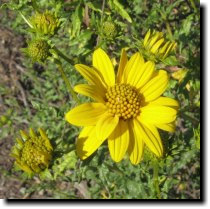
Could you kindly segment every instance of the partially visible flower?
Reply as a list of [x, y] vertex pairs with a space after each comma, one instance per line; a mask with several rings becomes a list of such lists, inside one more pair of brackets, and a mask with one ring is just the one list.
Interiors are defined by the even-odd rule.
[[59, 20], [52, 12], [46, 11], [43, 13], [36, 12], [34, 16], [32, 17], [30, 21], [32, 25], [33, 26], [35, 31], [41, 34], [46, 35], [54, 35], [57, 30], [58, 29], [60, 25], [60, 21]]
[[77, 153], [82, 160], [85, 159], [95, 152], [102, 143], [107, 139], [111, 158], [116, 162], [121, 161], [126, 153], [129, 153], [131, 164], [138, 164], [141, 160], [145, 143], [153, 153], [159, 157], [163, 156], [163, 145], [157, 128], [172, 132], [175, 130], [175, 121], [179, 104], [176, 100], [166, 97], [161, 96], [167, 88], [169, 78], [166, 71], [162, 70], [156, 71], [154, 62], [150, 61], [145, 62], [141, 54], [136, 52], [128, 61], [126, 52], [123, 49], [118, 70], [117, 77], [115, 73], [111, 60], [103, 50], [99, 48], [93, 52], [93, 68], [82, 64], [74, 65], [79, 72], [90, 84], [80, 84], [74, 87], [75, 91], [96, 100], [94, 102], [86, 103], [78, 106], [66, 113], [65, 118], [68, 122], [77, 126], [84, 126], [76, 142], [76, 147]]
[[36, 39], [29, 42], [28, 43], [28, 47], [23, 49], [23, 50], [26, 54], [27, 55], [33, 60], [31, 61], [38, 62], [44, 62], [50, 55], [50, 51], [49, 53], [50, 47], [46, 40], [40, 39]]
[[150, 29], [146, 34], [144, 38], [142, 46], [143, 50], [142, 49], [143, 54], [149, 58], [151, 60], [161, 59], [164, 60], [168, 55], [171, 52], [175, 49], [177, 44], [174, 42], [168, 41], [167, 42], [163, 36], [163, 34], [164, 33], [155, 31], [151, 32]]
[[24, 171], [30, 174], [36, 173], [40, 173], [43, 170], [48, 167], [52, 157], [52, 151], [53, 149], [49, 140], [44, 130], [40, 129], [39, 130], [39, 135], [35, 135], [37, 134], [32, 130], [34, 129], [30, 129], [28, 134], [25, 132], [21, 130], [20, 132], [21, 138], [17, 138], [16, 140], [16, 144], [13, 146], [11, 156], [15, 157], [15, 162], [18, 167]]
[[171, 75], [174, 79], [178, 80], [179, 83], [181, 83], [186, 76], [188, 71], [187, 69], [180, 69], [177, 71], [172, 73]]

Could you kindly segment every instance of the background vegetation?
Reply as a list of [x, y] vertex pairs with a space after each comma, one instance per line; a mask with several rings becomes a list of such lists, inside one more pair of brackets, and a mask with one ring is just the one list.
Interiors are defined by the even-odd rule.
[[[0, 198], [67, 198], [142, 199], [156, 199], [157, 195], [154, 186], [153, 171], [152, 166], [153, 162], [151, 154], [146, 150], [143, 161], [137, 166], [132, 166], [127, 158], [116, 164], [110, 158], [106, 144], [100, 147], [98, 151], [93, 156], [82, 162], [75, 156], [74, 145], [79, 129], [66, 123], [64, 119], [64, 113], [76, 104], [69, 96], [65, 85], [56, 67], [50, 62], [43, 64], [34, 63], [22, 54], [20, 49], [26, 46], [26, 41], [32, 37], [27, 31], [28, 26], [17, 12], [3, 6], [0, 12]], [[102, 1], [98, 0], [39, 0], [40, 9], [54, 11], [61, 20], [61, 26], [56, 36], [52, 38], [53, 44], [71, 59], [72, 65], [63, 60], [64, 69], [72, 85], [82, 83], [83, 79], [75, 70], [73, 65], [77, 63], [91, 64], [91, 55], [97, 43], [98, 34], [104, 40], [102, 46], [108, 53], [112, 57], [119, 61], [121, 48], [125, 47], [129, 48], [129, 55], [140, 48], [139, 43], [149, 28], [164, 32], [168, 40], [175, 40], [178, 46], [175, 55], [166, 61], [166, 69], [172, 77], [168, 90], [165, 95], [175, 98], [180, 102], [180, 109], [177, 121], [177, 128], [175, 134], [169, 134], [165, 132], [160, 132], [166, 148], [166, 156], [159, 161], [159, 174], [158, 179], [161, 192], [161, 198], [168, 199], [200, 199], [200, 193], [200, 16], [199, 1], [195, 0], [130, 0], [126, 1], [106, 0], [103, 12]], [[36, 176], [29, 180], [21, 171], [13, 169], [13, 159], [9, 156], [11, 148], [20, 129], [26, 130], [30, 127], [36, 129], [40, 127], [45, 129], [55, 149], [53, 164], [40, 177]], [[102, 14], [105, 19], [110, 17], [117, 26], [119, 35], [113, 41], [101, 35], [101, 18]], [[20, 0], [19, 6], [26, 17], [30, 17], [34, 11], [27, 0]], [[187, 69], [187, 75], [181, 74], [177, 77], [172, 73]], [[78, 96], [82, 102], [87, 101], [86, 97]], [[9, 1], [1, 1], [2, 4]]]

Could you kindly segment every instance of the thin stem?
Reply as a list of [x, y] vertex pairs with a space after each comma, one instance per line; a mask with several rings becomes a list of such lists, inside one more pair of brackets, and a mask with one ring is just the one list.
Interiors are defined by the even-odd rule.
[[30, 28], [34, 28], [33, 27], [31, 24], [23, 14], [20, 10], [19, 13], [24, 20], [28, 25]]
[[71, 58], [69, 58], [64, 54], [57, 48], [54, 46], [53, 48], [61, 58], [62, 58], [70, 64], [73, 65], [71, 60], [69, 59]]
[[159, 11], [163, 20], [165, 21], [166, 27], [167, 30], [169, 34], [171, 39], [173, 39], [173, 36], [169, 21], [168, 20], [166, 14], [165, 14], [161, 11]]
[[197, 12], [197, 10], [194, 0], [190, 0], [190, 2], [195, 12]]
[[102, 9], [101, 20], [101, 24], [103, 20], [104, 11], [105, 7], [105, 0], [103, 0], [102, 4], [102, 8], [101, 11]]
[[80, 103], [80, 102], [78, 98], [77, 97], [77, 96], [74, 91], [66, 75], [60, 62], [58, 62], [56, 63], [59, 71], [60, 72], [63, 79], [66, 85], [68, 90], [69, 90], [70, 95], [72, 96], [76, 103], [77, 102], [79, 105]]
[[167, 19], [165, 20], [166, 22], [166, 27], [169, 34], [172, 39], [173, 37], [173, 36], [171, 28], [169, 23]]
[[161, 199], [161, 195], [159, 186], [158, 175], [159, 168], [158, 163], [159, 162], [155, 159], [153, 162], [153, 176], [154, 186], [156, 193], [158, 199]]
[[[105, 6], [105, 0], [103, 0], [102, 5], [102, 9], [101, 7], [102, 12], [101, 17], [101, 25], [102, 27], [103, 18]], [[100, 35], [98, 35], [97, 40], [96, 46], [97, 45], [98, 46], [100, 42]]]

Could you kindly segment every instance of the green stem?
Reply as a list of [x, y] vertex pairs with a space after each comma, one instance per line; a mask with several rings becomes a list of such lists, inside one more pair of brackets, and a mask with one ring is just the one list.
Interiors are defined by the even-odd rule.
[[167, 19], [165, 20], [166, 22], [166, 27], [169, 34], [172, 40], [173, 36], [172, 31], [169, 23]]
[[59, 56], [69, 63], [69, 64], [73, 65], [71, 59], [69, 58], [64, 54], [57, 48], [54, 46], [53, 48]]
[[105, 6], [105, 0], [103, 0], [102, 4], [102, 8], [101, 11], [102, 9], [101, 20], [101, 24], [103, 22], [103, 18]]
[[173, 36], [169, 21], [168, 20], [166, 14], [165, 14], [161, 11], [159, 11], [163, 20], [165, 21], [166, 27], [167, 30], [169, 34], [171, 39], [173, 39]]
[[60, 62], [59, 61], [56, 63], [59, 71], [60, 72], [63, 79], [66, 85], [68, 90], [69, 90], [70, 95], [72, 96], [76, 103], [77, 102], [79, 105], [80, 103], [80, 102], [78, 98], [77, 97], [77, 96], [74, 91], [66, 75]]
[[20, 10], [19, 13], [24, 20], [28, 25], [30, 28], [34, 28], [33, 27], [29, 21], [23, 14]]
[[194, 0], [190, 0], [190, 2], [195, 12], [197, 12], [197, 10]]
[[159, 186], [158, 175], [159, 168], [158, 164], [158, 160], [157, 159], [153, 161], [153, 176], [154, 186], [156, 193], [158, 199], [161, 199], [161, 194]]
[[[102, 27], [104, 13], [105, 5], [106, 1], [105, 3], [105, 0], [103, 0], [102, 5], [101, 11], [102, 10], [101, 18], [100, 22], [101, 20], [101, 25]], [[99, 34], [97, 38], [97, 43], [96, 44], [97, 46], [101, 43], [100, 36]]]

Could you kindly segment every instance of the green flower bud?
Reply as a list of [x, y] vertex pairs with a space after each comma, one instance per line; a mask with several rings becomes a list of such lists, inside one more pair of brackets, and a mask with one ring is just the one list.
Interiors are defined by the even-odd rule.
[[117, 28], [116, 24], [110, 21], [105, 21], [102, 27], [102, 34], [105, 38], [113, 40], [111, 39], [114, 39], [117, 35]]
[[32, 130], [34, 129], [30, 129], [29, 134], [21, 130], [20, 132], [21, 138], [17, 138], [16, 140], [16, 144], [13, 146], [11, 156], [15, 157], [15, 162], [18, 167], [29, 174], [38, 173], [39, 173], [43, 170], [48, 167], [50, 162], [52, 158], [52, 151], [53, 149], [47, 136], [45, 132], [41, 129], [39, 129], [39, 135], [35, 135], [37, 134]]
[[44, 62], [50, 55], [49, 51], [50, 47], [48, 43], [47, 42], [47, 41], [40, 39], [35, 39], [37, 40], [32, 40], [32, 41], [28, 43], [28, 47], [24, 50], [27, 55], [35, 62], [36, 61], [40, 62]]
[[45, 13], [40, 13], [36, 12], [34, 16], [31, 19], [31, 23], [34, 28], [35, 31], [42, 34], [43, 35], [54, 35], [58, 28], [59, 28], [60, 24], [60, 22], [58, 18], [52, 13], [48, 11], [43, 12]]

